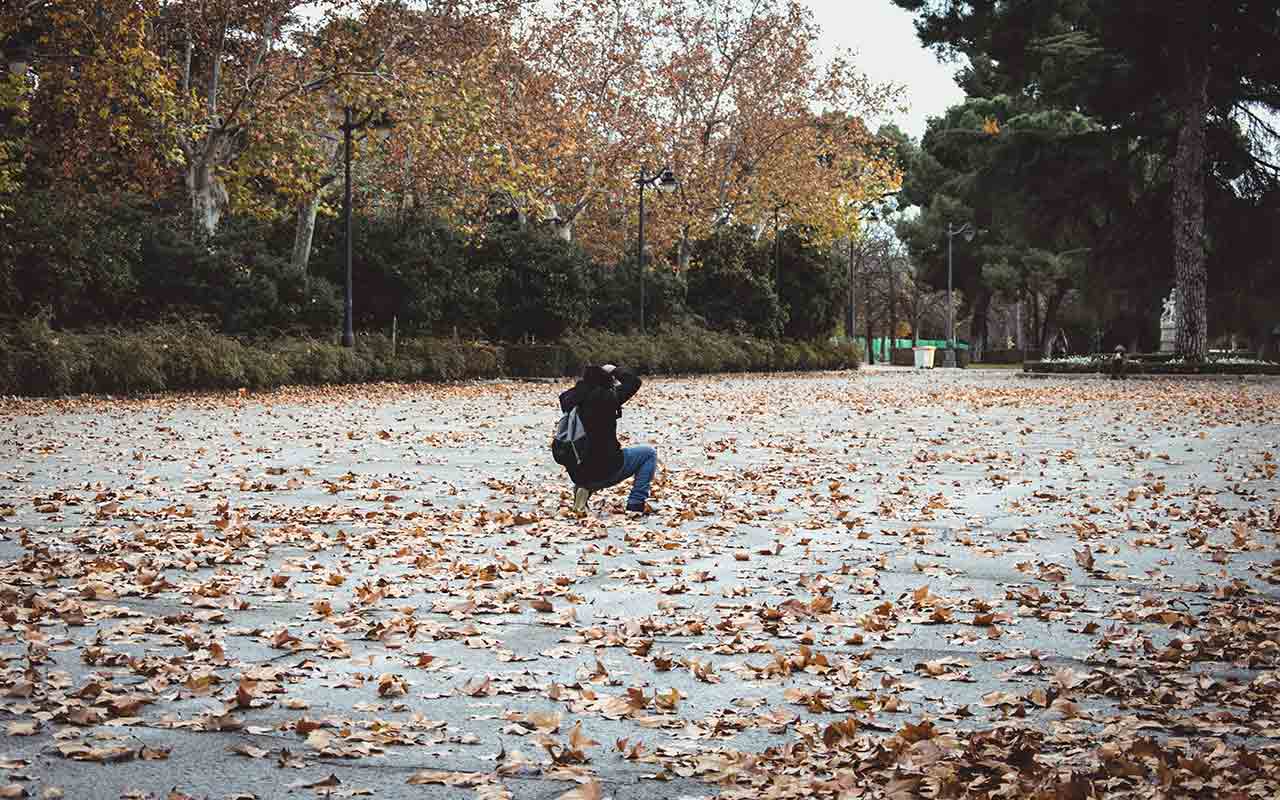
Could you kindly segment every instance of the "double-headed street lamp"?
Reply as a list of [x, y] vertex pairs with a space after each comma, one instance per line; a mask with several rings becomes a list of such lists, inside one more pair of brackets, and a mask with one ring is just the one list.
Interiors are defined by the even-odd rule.
[[971, 242], [975, 235], [975, 230], [971, 223], [967, 222], [958, 228], [953, 228], [949, 222], [946, 232], [948, 243], [948, 255], [947, 259], [948, 269], [947, 299], [948, 313], [948, 345], [944, 358], [944, 367], [956, 367], [954, 306], [952, 296], [953, 287], [952, 250], [952, 241], [955, 235], [963, 235], [966, 241]]
[[670, 168], [665, 168], [660, 172], [648, 174], [643, 167], [634, 181], [639, 191], [639, 217], [638, 228], [637, 261], [640, 289], [640, 299], [639, 312], [641, 333], [645, 333], [645, 318], [644, 314], [645, 298], [644, 271], [644, 193], [646, 188], [655, 188], [664, 193], [673, 193], [678, 186], [678, 181]]
[[354, 347], [353, 318], [352, 245], [352, 196], [351, 165], [352, 135], [354, 131], [366, 128], [382, 131], [389, 131], [394, 125], [394, 121], [387, 112], [370, 112], [357, 121], [353, 120], [353, 109], [348, 105], [344, 110], [344, 123], [340, 126], [344, 136], [344, 191], [345, 291], [342, 342], [343, 347]]

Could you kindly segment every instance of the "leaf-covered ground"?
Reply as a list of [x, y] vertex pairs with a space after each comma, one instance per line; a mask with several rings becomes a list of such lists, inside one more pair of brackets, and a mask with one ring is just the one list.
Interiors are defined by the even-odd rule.
[[974, 371], [648, 381], [619, 424], [635, 440], [657, 445], [663, 465], [649, 518], [623, 516], [624, 487], [597, 496], [586, 519], [569, 511], [569, 486], [546, 452], [558, 387], [534, 384], [357, 388], [138, 401], [12, 402], [0, 407], [0, 797], [474, 797], [478, 798], [1275, 797], [1280, 790], [1280, 572], [1275, 448], [1280, 440], [1280, 383], [1040, 381]]

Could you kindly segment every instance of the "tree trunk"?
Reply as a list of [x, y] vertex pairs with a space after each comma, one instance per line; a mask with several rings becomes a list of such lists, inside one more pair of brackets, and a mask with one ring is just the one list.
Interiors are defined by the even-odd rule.
[[846, 243], [847, 249], [846, 277], [847, 283], [847, 299], [845, 321], [845, 333], [851, 342], [856, 336], [856, 281], [854, 255], [854, 243], [851, 235]]
[[887, 361], [892, 364], [894, 352], [896, 348], [898, 321], [898, 305], [896, 269], [891, 268], [889, 275], [889, 340], [887, 354]]
[[987, 347], [989, 330], [990, 307], [992, 296], [990, 290], [981, 287], [976, 295], [971, 328], [971, 361], [980, 362]]
[[323, 189], [319, 189], [299, 205], [297, 211], [297, 221], [295, 231], [295, 240], [291, 260], [292, 269], [306, 276], [308, 271], [309, 259], [315, 228], [317, 213], [322, 197]]
[[1031, 331], [1035, 333], [1037, 337], [1035, 344], [1037, 350], [1043, 350], [1044, 346], [1041, 324], [1041, 299], [1038, 293], [1033, 291], [1028, 291], [1028, 298], [1030, 302], [1031, 311], [1030, 326]]
[[1043, 323], [1040, 334], [1040, 345], [1043, 359], [1052, 359], [1055, 337], [1053, 331], [1058, 311], [1067, 292], [1067, 288], [1059, 286], [1054, 291], [1047, 299]]
[[1205, 214], [1205, 149], [1209, 70], [1206, 64], [1198, 62], [1189, 54], [1186, 65], [1186, 93], [1182, 103], [1181, 118], [1174, 164], [1173, 215], [1174, 257], [1178, 290], [1176, 346], [1181, 357], [1193, 360], [1203, 360], [1208, 355], [1207, 314], [1207, 274], [1204, 236]]
[[864, 270], [865, 277], [864, 282], [865, 323], [866, 327], [866, 354], [868, 364], [875, 364], [875, 352], [873, 338], [873, 324], [871, 312], [870, 274], [870, 270]]
[[210, 160], [205, 158], [198, 158], [188, 168], [186, 174], [186, 182], [192, 205], [193, 234], [198, 238], [208, 238], [215, 234], [221, 217], [229, 202], [227, 193]]
[[689, 231], [687, 227], [681, 230], [681, 237], [678, 243], [678, 268], [682, 275], [687, 275], [692, 259], [692, 247], [689, 238]]
[[[315, 191], [298, 206], [294, 245], [291, 260], [291, 267], [305, 276], [308, 272], [309, 258], [313, 240], [317, 211], [329, 186], [337, 179], [341, 163], [335, 160], [341, 148], [339, 138], [334, 136], [325, 138], [321, 147], [325, 163], [331, 165], [334, 171], [322, 176], [321, 180]], [[336, 113], [336, 100], [331, 108]]]
[[400, 200], [398, 204], [398, 212], [400, 220], [400, 226], [403, 230], [406, 223], [411, 217], [412, 213], [418, 206], [418, 195], [414, 188], [413, 173], [415, 156], [412, 141], [406, 144], [403, 166], [403, 175]]
[[564, 222], [552, 222], [552, 229], [556, 237], [566, 242], [573, 242], [573, 221], [566, 221]]

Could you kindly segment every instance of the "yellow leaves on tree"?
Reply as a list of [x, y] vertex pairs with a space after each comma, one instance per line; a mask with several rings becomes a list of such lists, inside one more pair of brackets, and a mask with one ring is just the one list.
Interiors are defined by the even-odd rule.
[[59, 2], [8, 4], [0, 12], [0, 41], [5, 41], [8, 83], [3, 95], [6, 107], [28, 100], [30, 133], [25, 147], [39, 150], [39, 157], [55, 179], [84, 187], [104, 184], [155, 194], [175, 157], [169, 123], [175, 111], [174, 87], [147, 35], [161, 13], [157, 0], [105, 0], [95, 3]]

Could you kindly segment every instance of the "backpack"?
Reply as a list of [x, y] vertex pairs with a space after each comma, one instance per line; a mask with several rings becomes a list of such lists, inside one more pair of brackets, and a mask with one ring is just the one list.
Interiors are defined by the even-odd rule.
[[589, 450], [589, 444], [586, 429], [579, 415], [578, 407], [576, 406], [561, 417], [555, 428], [551, 444], [552, 455], [556, 463], [571, 469], [581, 466], [586, 460]]

